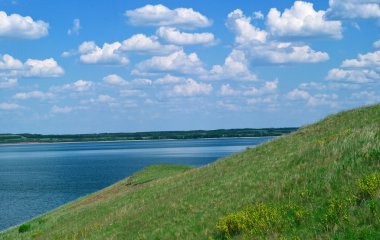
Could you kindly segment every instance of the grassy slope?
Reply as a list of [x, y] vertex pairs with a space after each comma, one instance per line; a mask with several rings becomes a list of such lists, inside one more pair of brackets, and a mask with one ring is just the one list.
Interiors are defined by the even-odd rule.
[[[187, 171], [140, 184], [129, 184], [127, 179], [99, 192], [62, 207], [30, 222], [31, 230], [25, 233], [19, 234], [16, 228], [0, 234], [0, 239], [28, 239], [33, 236], [37, 239], [156, 239], [206, 239], [210, 236], [214, 236], [216, 224], [221, 217], [252, 204], [263, 202], [271, 206], [279, 206], [292, 204], [301, 208], [307, 213], [302, 224], [295, 225], [291, 223], [285, 226], [280, 235], [284, 237], [293, 238], [298, 236], [304, 239], [323, 239], [336, 238], [341, 239], [376, 238], [380, 237], [380, 222], [379, 215], [373, 215], [365, 205], [348, 207], [348, 221], [339, 221], [331, 228], [326, 228], [321, 221], [332, 198], [345, 199], [358, 192], [357, 181], [367, 175], [380, 170], [380, 104], [333, 115], [315, 124], [303, 128], [296, 132], [257, 147], [220, 160], [206, 167], [192, 169]], [[375, 197], [376, 211], [380, 214], [379, 193]], [[278, 234], [272, 234], [271, 238], [278, 238]]]

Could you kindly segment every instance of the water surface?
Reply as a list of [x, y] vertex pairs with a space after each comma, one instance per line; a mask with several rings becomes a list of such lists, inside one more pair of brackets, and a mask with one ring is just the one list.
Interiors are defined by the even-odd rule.
[[0, 231], [37, 216], [84, 195], [94, 192], [112, 184], [136, 172], [149, 165], [156, 164], [181, 164], [195, 166], [200, 166], [208, 164], [219, 158], [242, 150], [249, 146], [253, 146], [271, 139], [271, 137], [257, 138], [206, 139], [186, 140], [174, 140], [115, 142], [60, 143], [54, 144], [36, 144], [0, 145]]

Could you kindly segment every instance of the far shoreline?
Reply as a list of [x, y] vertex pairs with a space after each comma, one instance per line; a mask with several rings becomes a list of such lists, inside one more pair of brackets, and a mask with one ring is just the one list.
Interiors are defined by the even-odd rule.
[[273, 137], [271, 138], [283, 136], [281, 135], [269, 135], [267, 136], [263, 136], [243, 137], [226, 137], [206, 138], [190, 138], [182, 139], [176, 138], [178, 139], [172, 138], [153, 139], [133, 140], [118, 140], [98, 141], [96, 140], [92, 141], [69, 141], [43, 142], [29, 142], [9, 143], [0, 143], [0, 146], [7, 146], [24, 145], [28, 145], [57, 144], [66, 144], [91, 143], [98, 143], [119, 142], [133, 142], [154, 141], [173, 141], [180, 140], [184, 141], [187, 140], [205, 140], [226, 139], [247, 139]]

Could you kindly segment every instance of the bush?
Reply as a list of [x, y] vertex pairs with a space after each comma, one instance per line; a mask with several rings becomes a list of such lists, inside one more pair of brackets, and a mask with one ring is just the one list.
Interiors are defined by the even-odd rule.
[[228, 238], [232, 236], [238, 235], [244, 233], [253, 236], [264, 236], [272, 232], [276, 232], [280, 231], [282, 220], [281, 216], [276, 208], [266, 206], [265, 204], [259, 204], [254, 207], [249, 207], [244, 210], [230, 214], [220, 220], [217, 225], [217, 230], [224, 236]]
[[23, 233], [29, 231], [31, 228], [30, 224], [22, 224], [19, 228], [19, 230], [18, 228], [19, 233]]
[[374, 173], [364, 177], [362, 180], [358, 181], [359, 192], [357, 198], [358, 196], [358, 200], [361, 201], [371, 199], [374, 197], [380, 188], [380, 174], [378, 173]]

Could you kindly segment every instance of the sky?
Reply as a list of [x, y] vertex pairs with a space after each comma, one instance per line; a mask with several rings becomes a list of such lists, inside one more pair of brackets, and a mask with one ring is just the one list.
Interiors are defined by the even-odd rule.
[[123, 132], [236, 128], [295, 127], [307, 125], [338, 111], [380, 102], [380, 0], [281, 1], [275, 0], [217, 0], [211, 1], [169, 0], [154, 1], [100, 0], [94, 1], [1, 0], [0, 5], [0, 133], [40, 133], [45, 134]]

